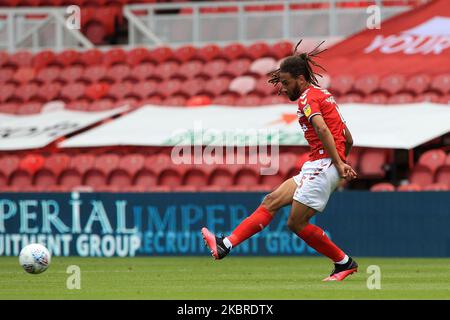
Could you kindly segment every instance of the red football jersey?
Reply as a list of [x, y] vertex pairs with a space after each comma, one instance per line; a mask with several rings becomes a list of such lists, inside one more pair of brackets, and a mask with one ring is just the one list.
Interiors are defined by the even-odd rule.
[[310, 157], [310, 161], [325, 158], [329, 158], [324, 148], [322, 143], [314, 129], [311, 123], [312, 116], [321, 115], [323, 118], [333, 136], [338, 154], [343, 161], [346, 161], [345, 150], [345, 122], [340, 113], [337, 105], [332, 95], [325, 89], [319, 87], [309, 86], [302, 94], [298, 101], [298, 109], [297, 113], [299, 120], [299, 124], [304, 132], [305, 138], [308, 142], [311, 148]]

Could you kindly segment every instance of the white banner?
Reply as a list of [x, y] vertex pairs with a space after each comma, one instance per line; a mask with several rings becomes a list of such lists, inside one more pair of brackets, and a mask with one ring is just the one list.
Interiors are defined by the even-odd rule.
[[[297, 108], [296, 104], [252, 108], [246, 107], [233, 107], [213, 106], [202, 108], [185, 108], [146, 106], [113, 121], [63, 141], [60, 147], [83, 147], [123, 145], [159, 146], [182, 145], [251, 145], [258, 144], [262, 141], [253, 139], [255, 132], [259, 138], [271, 140], [275, 135], [280, 145], [307, 145], [303, 133], [298, 123], [296, 112]], [[427, 103], [383, 106], [378, 105], [354, 104], [341, 105], [340, 109], [354, 138], [355, 146], [409, 149], [442, 135], [450, 131], [450, 106]], [[238, 134], [237, 140], [227, 140], [230, 133]]]
[[79, 130], [102, 120], [125, 111], [129, 107], [123, 107], [103, 112], [86, 112], [63, 110], [48, 112], [32, 115], [22, 115], [18, 116], [4, 115], [0, 115], [0, 150], [18, 150], [40, 148], [44, 147], [59, 138], [66, 135]]

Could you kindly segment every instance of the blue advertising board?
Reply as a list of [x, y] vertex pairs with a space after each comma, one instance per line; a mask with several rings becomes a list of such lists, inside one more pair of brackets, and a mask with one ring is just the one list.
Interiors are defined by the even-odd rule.
[[[44, 243], [55, 256], [157, 256], [180, 255], [208, 255], [199, 230], [204, 226], [217, 233], [227, 234], [258, 206], [265, 194], [259, 193], [1, 193], [0, 198], [0, 256], [17, 256], [24, 245], [35, 242]], [[350, 255], [357, 256], [425, 257], [450, 257], [450, 192], [375, 193], [374, 192], [337, 192], [333, 194], [325, 211], [317, 215], [311, 222], [322, 227], [333, 240]], [[317, 255], [317, 253], [288, 229], [286, 224], [290, 206], [279, 211], [272, 223], [260, 233], [233, 249], [233, 255]]]

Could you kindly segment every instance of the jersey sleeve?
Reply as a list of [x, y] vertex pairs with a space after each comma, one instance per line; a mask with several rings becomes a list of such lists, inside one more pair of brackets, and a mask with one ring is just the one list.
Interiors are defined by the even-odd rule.
[[309, 122], [310, 122], [313, 116], [317, 115], [321, 115], [321, 110], [320, 105], [317, 99], [311, 95], [308, 95], [302, 99], [301, 97], [299, 100], [299, 106], [303, 113], [306, 117]]

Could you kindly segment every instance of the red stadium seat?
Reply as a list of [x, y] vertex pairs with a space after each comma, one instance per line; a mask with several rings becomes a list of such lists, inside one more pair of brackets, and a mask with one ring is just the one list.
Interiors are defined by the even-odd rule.
[[194, 61], [189, 61], [182, 64], [175, 74], [174, 77], [178, 77], [184, 79], [190, 79], [194, 78], [201, 73], [203, 67], [203, 63], [201, 61], [197, 60], [192, 60]]
[[173, 61], [167, 61], [169, 62], [162, 63], [157, 65], [154, 70], [152, 77], [157, 79], [164, 80], [170, 79], [178, 70], [180, 66], [177, 62]]
[[105, 78], [107, 70], [108, 69], [104, 66], [100, 65], [93, 65], [86, 68], [83, 73], [82, 79], [88, 82], [93, 83], [99, 82], [100, 80]]
[[103, 61], [103, 53], [98, 49], [90, 49], [81, 53], [80, 59], [81, 63], [87, 66], [96, 65], [100, 65]]
[[[261, 175], [261, 185], [266, 186], [270, 189], [275, 189], [285, 181], [285, 176], [279, 173], [278, 174], [272, 175]], [[263, 190], [267, 189], [266, 187]]]
[[335, 92], [340, 95], [344, 95], [348, 93], [351, 89], [355, 81], [354, 77], [350, 75], [339, 75], [331, 78], [331, 84], [330, 82], [331, 91]]
[[68, 102], [65, 107], [65, 109], [70, 110], [84, 111], [88, 111], [90, 107], [90, 103], [86, 100], [77, 100], [69, 102]]
[[48, 101], [55, 100], [59, 95], [61, 91], [62, 86], [58, 83], [52, 83], [44, 85], [43, 85], [36, 94], [38, 98], [39, 98], [44, 101]]
[[445, 164], [446, 158], [446, 154], [443, 150], [439, 149], [433, 149], [435, 150], [431, 150], [427, 151], [421, 155], [418, 161], [418, 164], [426, 167], [430, 169], [432, 173], [436, 172], [437, 168]]
[[218, 105], [222, 105], [233, 106], [235, 105], [237, 99], [236, 95], [230, 94], [225, 94], [217, 96], [213, 99], [212, 104]]
[[433, 79], [430, 84], [430, 88], [439, 92], [442, 94], [445, 94], [450, 93], [450, 74], [442, 74], [433, 78]]
[[182, 63], [183, 63], [187, 62], [191, 60], [196, 56], [197, 50], [196, 48], [190, 45], [186, 45], [188, 46], [183, 46], [176, 49], [173, 53], [174, 58], [178, 61]]
[[338, 103], [358, 103], [363, 102], [364, 99], [362, 95], [354, 93], [351, 93], [341, 96], [337, 99]]
[[10, 177], [9, 184], [9, 185], [14, 186], [20, 188], [21, 191], [29, 190], [29, 189], [32, 185], [32, 174], [25, 170], [20, 170], [20, 169], [13, 172]]
[[292, 55], [294, 47], [292, 43], [288, 41], [281, 41], [271, 46], [271, 54], [277, 58], [277, 59], [281, 59], [286, 57]]
[[32, 65], [33, 56], [31, 52], [27, 51], [19, 51], [12, 54], [10, 55], [8, 64], [21, 68], [22, 67], [31, 67]]
[[262, 96], [272, 96], [278, 93], [278, 87], [275, 86], [270, 83], [267, 82], [267, 78], [266, 77], [262, 77], [257, 80], [256, 81], [255, 88], [255, 92], [259, 93]]
[[203, 68], [199, 74], [209, 79], [210, 78], [214, 78], [218, 76], [224, 72], [227, 66], [227, 64], [226, 60], [222, 59], [217, 59], [209, 61], [205, 64], [204, 64]]
[[379, 87], [378, 89], [383, 91], [389, 94], [389, 95], [393, 95], [397, 93], [402, 90], [405, 86], [406, 84], [406, 80], [405, 76], [397, 74], [393, 74], [385, 77], [380, 80]]
[[428, 167], [421, 165], [416, 165], [410, 175], [410, 179], [409, 179], [412, 184], [416, 184], [422, 186], [424, 186], [429, 185], [433, 183], [434, 177], [432, 170]]
[[227, 45], [222, 49], [222, 53], [225, 58], [230, 61], [234, 61], [237, 59], [244, 57], [248, 57], [248, 55], [246, 49], [242, 44], [236, 43], [232, 43]]
[[379, 93], [374, 93], [367, 96], [363, 99], [364, 104], [365, 103], [378, 104], [385, 104], [388, 102], [388, 98], [385, 93], [377, 92]]
[[77, 63], [81, 63], [80, 58], [80, 52], [75, 50], [70, 49], [62, 51], [58, 55], [57, 53], [56, 61], [60, 64], [66, 67], [74, 66]]
[[130, 74], [131, 71], [129, 66], [127, 65], [121, 64], [117, 64], [108, 68], [106, 74], [106, 78], [107, 78], [115, 82], [120, 82], [127, 78]]
[[227, 91], [230, 84], [230, 80], [228, 78], [224, 77], [218, 77], [220, 78], [215, 78], [210, 80], [206, 82], [205, 86], [202, 92], [209, 95], [213, 97], [218, 96], [219, 96]]
[[251, 45], [246, 49], [248, 57], [249, 56], [255, 60], [263, 57], [267, 57], [271, 55], [272, 55], [270, 46], [264, 42], [258, 42]]
[[98, 169], [91, 169], [86, 172], [83, 178], [83, 185], [86, 185], [91, 187], [95, 189], [101, 186], [106, 185], [106, 176], [104, 172]]
[[95, 162], [95, 156], [91, 154], [78, 154], [74, 156], [73, 156], [71, 160], [70, 167], [76, 170], [82, 175], [84, 175], [87, 170], [94, 168]]
[[142, 105], [148, 104], [153, 105], [161, 105], [163, 101], [163, 98], [161, 96], [157, 95], [154, 95], [141, 101]]
[[228, 88], [230, 92], [236, 92], [241, 95], [245, 95], [254, 90], [256, 85], [256, 81], [253, 77], [249, 76], [242, 76], [236, 78], [232, 80]]
[[260, 174], [256, 166], [246, 166], [246, 167], [238, 171], [235, 176], [235, 185], [239, 185], [248, 187], [252, 186], [257, 185], [259, 184]]
[[440, 167], [436, 172], [436, 182], [442, 184], [446, 184], [450, 190], [450, 164], [446, 164], [446, 165]]
[[16, 86], [12, 84], [3, 84], [1, 85], [0, 96], [0, 102], [6, 102], [11, 98], [14, 96], [16, 90]]
[[94, 167], [102, 172], [107, 176], [115, 169], [119, 168], [120, 157], [116, 154], [102, 154], [95, 159], [95, 163]]
[[171, 48], [163, 46], [155, 49], [150, 52], [151, 59], [158, 64], [174, 59], [173, 52]]
[[26, 156], [21, 159], [19, 164], [19, 168], [33, 175], [35, 172], [43, 167], [45, 161], [43, 156], [39, 154], [27, 154]]
[[152, 60], [151, 61], [150, 51], [146, 48], [135, 48], [131, 50], [130, 50], [127, 55], [127, 61], [128, 65], [132, 66], [136, 66], [141, 64], [145, 62], [151, 62]]
[[185, 97], [181, 95], [174, 95], [176, 96], [172, 96], [168, 97], [162, 101], [162, 105], [171, 106], [185, 106], [187, 101]]
[[14, 114], [16, 113], [19, 106], [17, 103], [9, 102], [11, 103], [4, 103], [0, 104], [0, 113]]
[[259, 106], [261, 105], [261, 99], [258, 95], [250, 94], [251, 95], [246, 95], [241, 97], [236, 100], [235, 105], [238, 106], [248, 107]]
[[420, 185], [415, 184], [411, 183], [413, 184], [400, 185], [402, 186], [397, 187], [397, 191], [406, 192], [413, 192], [422, 191], [422, 189]]
[[147, 80], [149, 81], [140, 82], [135, 85], [132, 89], [132, 93], [133, 95], [142, 99], [148, 98], [153, 95], [156, 94], [157, 90], [158, 83], [156, 81], [152, 80]]
[[430, 76], [426, 74], [419, 74], [411, 77], [407, 80], [405, 86], [405, 90], [410, 91], [414, 94], [417, 95], [422, 93], [426, 91], [429, 87], [431, 80]]
[[272, 95], [271, 95], [264, 97], [261, 101], [261, 105], [266, 105], [281, 104], [285, 104], [289, 103], [286, 97], [284, 96]]
[[68, 168], [69, 168], [70, 162], [71, 161], [70, 157], [66, 154], [60, 153], [62, 154], [53, 154], [46, 158], [45, 157], [44, 165], [43, 167], [48, 170], [52, 171], [56, 176], [60, 175], [60, 173]]
[[198, 95], [202, 90], [205, 87], [206, 83], [205, 81], [199, 78], [195, 78], [197, 79], [192, 79], [187, 81], [183, 83], [182, 84], [180, 89], [179, 92], [189, 98]]
[[23, 101], [29, 101], [38, 94], [39, 86], [35, 83], [28, 83], [16, 88], [15, 96], [19, 98]]
[[228, 187], [233, 185], [234, 181], [234, 176], [232, 172], [225, 167], [224, 166], [220, 167], [219, 167], [212, 172], [211, 173], [209, 177], [209, 185], [219, 186], [223, 188], [224, 187]]
[[390, 97], [387, 101], [388, 104], [399, 104], [412, 103], [414, 102], [414, 98], [411, 94], [407, 93], [398, 93], [400, 94], [396, 94]]
[[436, 92], [430, 91], [426, 91], [428, 92], [425, 92], [416, 97], [415, 101], [418, 102], [428, 102], [439, 103], [442, 97], [441, 95]]
[[375, 192], [391, 192], [395, 191], [395, 187], [390, 183], [385, 182], [383, 183], [378, 183], [374, 185], [370, 188], [370, 191]]
[[119, 82], [110, 86], [109, 89], [107, 96], [111, 97], [115, 100], [119, 100], [123, 99], [128, 96], [133, 95], [134, 95], [133, 88], [134, 86], [129, 82]]
[[195, 188], [200, 188], [206, 186], [208, 183], [208, 171], [212, 171], [209, 169], [207, 169], [207, 165], [203, 167], [192, 167], [188, 169], [187, 170], [184, 175], [183, 180], [183, 185], [187, 185], [197, 187]]
[[18, 156], [14, 155], [6, 155], [0, 158], [0, 172], [2, 172], [7, 179], [10, 175], [19, 168], [19, 166], [20, 160]]
[[273, 71], [277, 69], [277, 64], [276, 60], [270, 57], [264, 57], [266, 58], [261, 58], [251, 63], [249, 70], [254, 73], [262, 76], [265, 77], [268, 73]]
[[4, 66], [5, 64], [6, 66], [9, 60], [9, 54], [5, 51], [0, 51], [0, 67]]
[[9, 68], [4, 68], [0, 69], [0, 83], [3, 87], [4, 83], [8, 82], [12, 79], [15, 72], [15, 69], [13, 68], [11, 68], [7, 67]]
[[153, 171], [146, 169], [140, 169], [142, 170], [138, 171], [134, 177], [134, 182], [133, 180], [134, 185], [143, 187], [144, 188], [148, 189], [157, 185], [157, 176]]
[[70, 190], [75, 187], [78, 186], [82, 185], [82, 176], [77, 170], [73, 169], [65, 169], [60, 173], [59, 178], [59, 184], [65, 187]]
[[103, 99], [102, 99], [92, 102], [88, 110], [89, 111], [93, 112], [97, 112], [109, 110], [114, 109], [116, 106], [114, 102], [111, 99], [105, 98]]
[[211, 104], [212, 102], [211, 98], [209, 96], [203, 95], [196, 95], [198, 96], [193, 96], [186, 101], [186, 106], [189, 107], [193, 107], [206, 106]]
[[365, 75], [360, 77], [354, 82], [354, 83], [353, 87], [355, 91], [360, 92], [364, 95], [367, 95], [373, 92], [378, 88], [379, 82], [379, 77], [375, 75]]
[[177, 79], [174, 79], [162, 82], [157, 86], [156, 93], [162, 96], [163, 97], [169, 97], [180, 91], [181, 87], [181, 81]]
[[47, 169], [39, 169], [35, 174], [33, 179], [34, 183], [32, 183], [36, 186], [46, 187], [54, 185], [56, 185], [57, 181], [55, 174], [51, 171]]
[[158, 178], [158, 185], [162, 185], [167, 186], [171, 188], [173, 188], [181, 185], [182, 181], [182, 177], [183, 173], [182, 174], [181, 170], [176, 170], [174, 166], [173, 168], [169, 168], [165, 169], [159, 173]]
[[207, 45], [197, 50], [197, 57], [206, 62], [210, 61], [217, 58], [221, 57], [222, 51], [222, 50], [219, 46], [215, 45]]
[[26, 67], [21, 67], [23, 68], [20, 68], [15, 72], [13, 76], [13, 80], [18, 84], [23, 84], [31, 81], [34, 80], [35, 76], [35, 69]]
[[72, 65], [74, 66], [70, 66], [63, 68], [58, 76], [58, 79], [66, 83], [69, 83], [77, 81], [82, 78], [84, 73], [84, 69], [82, 66], [78, 65]]
[[132, 70], [130, 71], [129, 78], [130, 78], [136, 81], [143, 81], [147, 80], [151, 78], [155, 71], [155, 67], [152, 63], [145, 62], [144, 63], [134, 66]]
[[43, 83], [49, 83], [54, 81], [59, 78], [60, 74], [62, 70], [61, 68], [54, 66], [49, 66], [51, 67], [42, 68], [37, 74], [35, 80], [36, 80]]
[[107, 66], [111, 67], [117, 64], [122, 64], [126, 63], [127, 58], [127, 54], [126, 53], [123, 49], [119, 48], [114, 48], [107, 51], [106, 52], [103, 56], [103, 63]]
[[375, 178], [375, 177], [379, 178], [383, 178], [385, 176], [385, 172], [383, 166], [386, 162], [386, 154], [385, 150], [375, 149], [368, 149], [361, 154], [360, 160], [360, 164], [359, 169], [362, 176]]
[[145, 157], [141, 154], [136, 153], [132, 154], [128, 154], [120, 158], [119, 164], [119, 168], [126, 171], [126, 172], [132, 176], [136, 175], [137, 172], [144, 168], [145, 161]]
[[33, 66], [38, 70], [53, 64], [57, 63], [56, 55], [53, 51], [45, 50], [36, 54], [33, 59]]
[[429, 185], [423, 187], [422, 190], [423, 191], [445, 191], [449, 190], [448, 185], [449, 184], [441, 183], [437, 183]]
[[222, 75], [226, 75], [232, 77], [237, 77], [243, 75], [249, 71], [251, 63], [251, 60], [250, 60], [246, 58], [241, 58], [243, 59], [237, 59], [232, 61], [227, 65], [225, 69], [221, 74]]
[[119, 187], [120, 190], [125, 190], [132, 185], [132, 176], [126, 171], [122, 169], [114, 169], [110, 174], [108, 178], [108, 185]]
[[42, 103], [36, 102], [27, 102], [29, 103], [21, 104], [19, 107], [16, 112], [16, 114], [20, 115], [24, 115], [37, 114], [41, 112], [42, 108]]

